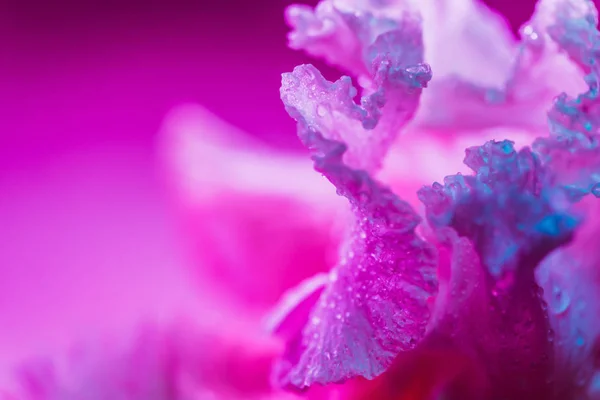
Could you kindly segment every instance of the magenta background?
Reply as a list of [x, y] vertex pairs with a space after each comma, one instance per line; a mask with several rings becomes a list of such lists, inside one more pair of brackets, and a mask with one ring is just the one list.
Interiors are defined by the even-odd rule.
[[[2, 3], [0, 11], [0, 88], [0, 277], [0, 344], [10, 344], [2, 355], [24, 348], [43, 348], [69, 338], [69, 333], [81, 334], [107, 327], [122, 327], [140, 315], [155, 317], [168, 314], [186, 300], [188, 280], [181, 268], [174, 268], [184, 256], [159, 174], [156, 153], [156, 133], [167, 110], [181, 102], [199, 102], [228, 121], [281, 147], [298, 148], [294, 135], [294, 125], [281, 106], [278, 94], [280, 74], [307, 60], [302, 54], [287, 49], [282, 9], [291, 2], [281, 0], [239, 1], [82, 1], [58, 2], [23, 0]], [[489, 2], [509, 16], [514, 27], [526, 20], [532, 11], [533, 0], [495, 1]]]

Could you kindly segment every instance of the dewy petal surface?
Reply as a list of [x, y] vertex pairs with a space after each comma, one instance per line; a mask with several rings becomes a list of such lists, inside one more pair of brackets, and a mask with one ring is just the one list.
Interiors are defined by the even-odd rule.
[[[427, 300], [436, 290], [434, 249], [417, 236], [415, 231], [420, 219], [410, 205], [397, 197], [386, 187], [375, 181], [368, 172], [378, 170], [379, 163], [398, 131], [416, 109], [421, 90], [430, 77], [429, 68], [421, 63], [419, 31], [413, 20], [407, 19], [404, 27], [381, 35], [374, 41], [381, 55], [374, 58], [373, 69], [377, 87], [362, 99], [362, 108], [351, 100], [355, 92], [348, 77], [333, 83], [326, 82], [315, 68], [300, 66], [283, 77], [282, 98], [290, 115], [298, 121], [300, 140], [311, 150], [316, 170], [321, 173], [336, 187], [338, 194], [348, 199], [356, 218], [341, 249], [341, 258], [330, 274], [330, 280], [313, 309], [299, 339], [288, 349], [275, 371], [277, 384], [303, 389], [315, 384], [338, 383], [357, 376], [373, 379], [387, 369], [398, 353], [413, 348], [423, 337], [429, 314]], [[327, 114], [319, 115], [318, 107], [327, 107]]]
[[[547, 383], [553, 378], [553, 350], [545, 304], [534, 276], [535, 269], [544, 257], [557, 248], [568, 243], [578, 222], [572, 215], [556, 207], [556, 199], [562, 198], [563, 192], [560, 187], [555, 188], [550, 173], [541, 163], [539, 158], [527, 148], [516, 153], [510, 141], [497, 142], [491, 141], [482, 146], [468, 149], [465, 161], [475, 172], [474, 176], [448, 176], [443, 185], [437, 183], [420, 191], [420, 197], [426, 206], [429, 223], [437, 229], [441, 241], [451, 254], [449, 271], [439, 273], [441, 277], [448, 275], [447, 279], [442, 279], [428, 341], [437, 345], [443, 343], [460, 348], [480, 362], [486, 371], [490, 399], [517, 398], [553, 398], [553, 387]], [[461, 394], [450, 390], [451, 398], [461, 398]]]
[[399, 28], [379, 35], [368, 49], [367, 57], [371, 60], [370, 71], [374, 86], [361, 97], [361, 106], [357, 105], [353, 99], [357, 93], [349, 77], [345, 76], [332, 84], [326, 81], [312, 65], [297, 66], [293, 74], [284, 74], [282, 83], [281, 96], [290, 114], [295, 118], [300, 117], [310, 127], [322, 133], [326, 139], [346, 142], [347, 151], [344, 155], [344, 161], [349, 167], [371, 171], [379, 169], [383, 158], [402, 127], [414, 114], [418, 105], [422, 87], [431, 79], [431, 71], [423, 61], [422, 45], [418, 20], [408, 16]]
[[[357, 218], [357, 223], [343, 249], [343, 258], [331, 273], [330, 281], [312, 312], [302, 334], [303, 339], [301, 353], [292, 355], [282, 364], [285, 374], [282, 380], [301, 388], [316, 383], [340, 382], [356, 375], [372, 378], [383, 372], [400, 351], [412, 348], [422, 337], [427, 320], [428, 309], [426, 300], [434, 291], [434, 254], [432, 249], [416, 236], [414, 230], [420, 219], [409, 205], [400, 200], [387, 189], [372, 181], [366, 173], [349, 169], [340, 160], [343, 145], [316, 161], [318, 170], [324, 173], [353, 205]], [[324, 141], [323, 146], [335, 145], [331, 142]]]
[[[429, 223], [437, 230], [440, 252], [450, 254], [440, 265], [441, 287], [425, 345], [440, 346], [450, 343], [487, 369], [476, 388], [487, 386], [489, 398], [560, 398], [559, 387], [551, 382], [554, 377], [553, 344], [545, 304], [533, 273], [542, 260], [553, 251], [562, 248], [571, 240], [578, 221], [571, 212], [569, 200], [574, 189], [594, 192], [590, 173], [595, 167], [595, 156], [579, 157], [585, 178], [578, 177], [575, 168], [567, 168], [575, 158], [568, 155], [574, 138], [568, 138], [565, 143], [552, 138], [535, 146], [536, 154], [527, 148], [517, 153], [511, 142], [492, 142], [468, 150], [466, 164], [476, 172], [475, 176], [454, 176], [419, 193], [426, 205]], [[560, 2], [548, 0], [540, 2], [531, 21], [522, 28], [521, 44], [513, 43], [499, 19], [478, 3], [462, 1], [453, 10], [456, 24], [469, 25], [469, 16], [480, 25], [481, 43], [485, 41], [484, 28], [497, 32], [501, 39], [500, 66], [481, 80], [459, 67], [440, 70], [440, 80], [433, 80], [430, 99], [409, 128], [414, 131], [426, 128], [446, 128], [451, 132], [502, 126], [530, 129], [531, 137], [545, 126], [545, 111], [557, 91], [577, 92], [584, 86], [578, 79], [591, 68], [581, 58], [580, 42], [590, 36], [572, 27], [565, 44], [557, 40], [561, 17], [572, 25], [573, 18], [586, 12], [585, 2]], [[342, 17], [341, 2], [323, 1], [320, 7], [331, 14], [312, 14], [313, 21], [328, 22], [336, 18], [332, 37], [296, 24], [296, 34], [308, 40], [300, 47], [356, 74], [367, 95], [376, 93], [380, 88], [369, 69], [375, 53], [364, 49], [376, 42], [375, 33], [386, 35], [393, 31], [406, 11], [414, 9], [399, 2], [386, 2], [383, 7], [367, 0], [348, 2], [347, 10], [353, 10], [355, 18]], [[301, 122], [301, 136], [314, 149], [317, 169], [323, 173], [329, 155], [343, 166], [338, 172], [378, 171], [377, 152], [366, 158], [353, 147], [353, 135], [343, 135], [346, 124], [322, 124], [318, 117], [329, 114], [305, 106], [310, 94], [300, 100], [289, 98], [288, 112]], [[286, 356], [282, 376], [296, 386], [335, 381], [323, 377], [329, 375], [343, 380], [354, 375], [346, 370], [330, 372], [323, 367], [295, 375], [302, 363], [313, 366], [307, 333], [318, 339], [321, 327], [304, 330], [300, 349]], [[359, 108], [350, 100], [356, 95], [347, 79], [334, 84], [342, 115], [361, 122], [368, 130], [379, 117], [367, 106]], [[581, 102], [570, 104], [566, 95], [556, 103], [561, 113], [550, 116], [554, 131], [557, 121], [573, 115]], [[425, 27], [443, 13], [444, 7], [423, 8], [429, 2], [421, 2]], [[447, 27], [440, 26], [437, 33], [425, 32], [425, 45], [433, 38], [461, 30], [449, 23]], [[353, 52], [344, 55], [335, 45], [350, 32]], [[326, 299], [329, 288], [342, 281], [339, 266], [334, 271], [332, 284], [325, 288], [321, 300]], [[468, 33], [460, 38], [469, 43], [468, 49], [477, 48], [477, 36]], [[589, 130], [594, 130], [595, 119], [575, 122]], [[461, 389], [450, 386], [450, 394], [461, 398]], [[365, 19], [378, 28], [365, 30]], [[334, 142], [347, 142], [348, 153]], [[475, 72], [483, 66], [465, 63]], [[316, 87], [322, 86], [323, 80], [317, 74]], [[584, 103], [583, 112], [588, 113], [589, 102]], [[333, 361], [329, 368], [343, 368]], [[354, 226], [360, 238], [361, 224]], [[324, 321], [318, 317], [317, 326]]]

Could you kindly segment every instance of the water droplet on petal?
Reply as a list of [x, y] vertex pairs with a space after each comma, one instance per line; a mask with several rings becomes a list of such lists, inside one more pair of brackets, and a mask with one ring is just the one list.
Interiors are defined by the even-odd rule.
[[327, 109], [322, 105], [318, 105], [317, 108], [317, 115], [321, 117], [324, 117], [327, 113]]
[[550, 308], [554, 313], [558, 315], [562, 314], [569, 308], [570, 302], [570, 298], [568, 294], [558, 286], [554, 285], [551, 292], [549, 303]]

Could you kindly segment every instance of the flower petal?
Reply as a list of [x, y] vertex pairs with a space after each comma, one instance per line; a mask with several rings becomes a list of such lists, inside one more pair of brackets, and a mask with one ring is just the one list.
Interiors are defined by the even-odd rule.
[[350, 1], [330, 0], [322, 0], [314, 9], [304, 5], [291, 5], [286, 11], [286, 19], [293, 30], [288, 37], [290, 47], [294, 49], [302, 49], [311, 55], [325, 60], [335, 66], [339, 67], [357, 77], [372, 78], [371, 70], [372, 54], [371, 46], [380, 35], [399, 28], [399, 23], [404, 15], [415, 9], [407, 7], [408, 2], [380, 2], [376, 4], [369, 0], [354, 0]]
[[[359, 376], [372, 379], [386, 370], [399, 352], [413, 348], [422, 338], [428, 318], [428, 299], [435, 291], [435, 252], [414, 233], [420, 219], [409, 205], [395, 196], [389, 189], [373, 180], [366, 170], [377, 170], [379, 158], [385, 153], [397, 131], [406, 120], [407, 110], [414, 110], [428, 73], [425, 67], [404, 66], [397, 60], [392, 66], [384, 59], [376, 70], [386, 74], [377, 80], [383, 84], [375, 93], [379, 100], [372, 102], [373, 97], [363, 98], [364, 109], [353, 104], [351, 83], [344, 78], [332, 84], [325, 81], [313, 67], [299, 67], [283, 78], [282, 97], [290, 114], [298, 121], [300, 139], [312, 152], [316, 170], [322, 173], [351, 204], [355, 218], [342, 249], [342, 258], [330, 275], [330, 279], [303, 330], [299, 351], [287, 354], [276, 369], [278, 384], [302, 389], [318, 384], [340, 382]], [[319, 121], [316, 109], [322, 105], [328, 105], [337, 119], [324, 122]], [[370, 116], [377, 113], [372, 106], [382, 107], [381, 117], [371, 132], [361, 127], [370, 128]], [[411, 31], [397, 32], [385, 39], [411, 39], [402, 34]], [[396, 44], [402, 49], [403, 41]]]
[[425, 0], [420, 2], [419, 6], [423, 19], [423, 31], [425, 46], [425, 58], [435, 72], [435, 78], [432, 83], [440, 79], [454, 77], [481, 86], [501, 86], [510, 74], [516, 45], [509, 28], [502, 16], [489, 9], [481, 0]]
[[276, 307], [269, 315], [265, 323], [267, 330], [272, 333], [285, 338], [289, 341], [293, 340], [302, 329], [308, 320], [308, 316], [312, 308], [318, 300], [328, 282], [328, 275], [324, 273], [320, 273], [304, 281], [284, 294]]
[[551, 136], [540, 139], [534, 144], [556, 175], [557, 183], [565, 185], [572, 201], [581, 201], [574, 207], [585, 219], [570, 245], [555, 252], [543, 262], [538, 273], [538, 280], [544, 289], [549, 308], [550, 321], [555, 332], [557, 379], [556, 385], [565, 393], [591, 396], [598, 390], [594, 378], [598, 373], [599, 364], [600, 324], [595, 316], [600, 312], [598, 292], [600, 259], [597, 255], [598, 224], [600, 213], [598, 200], [594, 198], [581, 199], [590, 192], [600, 196], [596, 189], [600, 180], [600, 148], [598, 138], [600, 118], [598, 94], [598, 51], [600, 44], [600, 35], [597, 29], [597, 12], [593, 3], [583, 0], [572, 0], [553, 3], [554, 16], [551, 34], [556, 43], [588, 74], [585, 79], [589, 87], [587, 91], [575, 98], [563, 94], [558, 97], [550, 113]]
[[556, 201], [563, 193], [560, 187], [553, 187], [551, 174], [540, 162], [539, 158], [527, 148], [516, 153], [510, 141], [498, 142], [491, 141], [482, 146], [468, 149], [465, 161], [476, 173], [475, 177], [458, 175], [445, 178], [445, 185], [435, 184], [431, 187], [422, 189], [419, 195], [427, 208], [427, 214], [430, 224], [438, 229], [441, 239], [452, 255], [448, 281], [442, 281], [428, 341], [445, 343], [462, 349], [486, 367], [490, 388], [496, 398], [551, 398], [552, 388], [547, 383], [553, 372], [553, 352], [546, 309], [534, 276], [535, 268], [550, 252], [568, 243], [578, 222], [572, 215], [557, 208]]
[[296, 67], [292, 74], [284, 74], [281, 91], [282, 98], [290, 115], [322, 133], [327, 139], [345, 142], [348, 148], [343, 160], [349, 167], [371, 171], [379, 169], [383, 158], [399, 131], [414, 114], [418, 105], [421, 90], [431, 78], [431, 72], [428, 66], [422, 63], [422, 45], [420, 39], [420, 29], [417, 21], [407, 18], [401, 28], [380, 35], [368, 50], [373, 53], [372, 74], [374, 86], [361, 100], [361, 106], [355, 104], [353, 98], [357, 93], [349, 77], [343, 77], [334, 83], [327, 82], [313, 66], [307, 65]]
[[312, 275], [329, 269], [330, 256], [334, 256], [338, 238], [334, 231], [333, 220], [339, 209], [345, 209], [333, 193], [329, 192], [324, 179], [311, 173], [306, 161], [295, 155], [276, 152], [245, 134], [226, 124], [199, 106], [185, 106], [173, 111], [164, 123], [163, 148], [167, 166], [167, 176], [175, 190], [174, 202], [180, 214], [186, 240], [202, 292], [208, 291], [225, 293], [226, 300], [244, 304], [248, 312], [253, 308], [260, 313], [272, 307], [277, 298], [289, 288]]
[[[467, 149], [464, 163], [476, 172], [475, 176], [458, 175], [446, 177], [443, 185], [437, 183], [420, 191], [420, 197], [426, 206], [428, 220], [433, 227], [451, 226], [462, 236], [471, 237], [477, 240], [478, 250], [489, 273], [497, 279], [513, 273], [520, 267], [522, 258], [538, 262], [547, 254], [548, 249], [564, 243], [571, 239], [571, 234], [576, 225], [576, 220], [568, 214], [555, 210], [555, 202], [563, 192], [550, 186], [551, 177], [536, 155], [526, 148], [518, 152], [514, 151], [513, 142], [506, 141], [491, 141], [482, 146]], [[530, 267], [537, 266], [535, 262]]]
[[273, 358], [279, 351], [279, 345], [270, 338], [250, 335], [234, 335], [230, 332], [209, 332], [186, 323], [170, 326], [146, 326], [127, 339], [94, 342], [79, 346], [68, 355], [45, 360], [34, 360], [24, 364], [18, 373], [20, 387], [14, 392], [14, 398], [20, 400], [77, 400], [81, 399], [164, 400], [205, 399], [292, 399], [296, 397], [271, 391], [268, 379], [270, 366]]
[[426, 61], [431, 62], [435, 76], [423, 97], [423, 105], [413, 124], [420, 128], [443, 128], [462, 131], [498, 126], [508, 126], [529, 129], [538, 132], [546, 129], [546, 113], [556, 93], [563, 91], [575, 92], [581, 89], [581, 71], [562, 54], [558, 52], [549, 35], [548, 1], [540, 2], [531, 20], [522, 28], [520, 44], [514, 41], [501, 18], [477, 0], [461, 0], [436, 2], [423, 2], [424, 36], [426, 51]]
[[600, 205], [596, 198], [587, 198], [576, 207], [585, 217], [584, 221], [571, 244], [554, 252], [542, 262], [537, 273], [538, 282], [544, 290], [544, 297], [548, 305], [548, 312], [551, 325], [554, 332], [556, 376], [555, 384], [563, 394], [563, 398], [577, 394], [582, 395], [589, 389], [593, 389], [593, 374], [599, 371], [600, 324], [596, 316], [600, 314], [600, 297], [598, 289], [600, 285], [600, 260], [597, 249], [597, 238], [600, 233]]
[[[327, 175], [342, 194], [349, 198], [355, 209], [357, 223], [345, 248], [345, 257], [332, 272], [331, 281], [311, 314], [310, 322], [303, 330], [303, 352], [298, 360], [293, 360], [289, 371], [283, 379], [300, 388], [316, 383], [339, 382], [357, 375], [372, 378], [384, 371], [399, 352], [413, 347], [422, 337], [427, 320], [428, 309], [426, 300], [434, 291], [434, 257], [432, 249], [417, 237], [414, 230], [420, 219], [409, 206], [397, 198], [387, 189], [374, 182], [363, 172], [349, 169], [334, 159], [317, 161], [317, 169]], [[336, 156], [330, 153], [327, 158]]]

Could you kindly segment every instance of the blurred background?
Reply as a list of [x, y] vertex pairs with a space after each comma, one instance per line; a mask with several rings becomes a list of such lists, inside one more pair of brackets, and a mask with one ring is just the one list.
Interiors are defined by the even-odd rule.
[[[67, 332], [85, 335], [100, 329], [126, 326], [139, 315], [161, 318], [186, 301], [188, 278], [177, 265], [186, 261], [157, 162], [157, 133], [168, 110], [182, 103], [197, 102], [228, 122], [275, 146], [298, 151], [293, 122], [286, 114], [279, 98], [280, 74], [308, 60], [303, 54], [287, 49], [283, 11], [289, 0], [232, 1], [182, 0], [57, 1], [11, 0], [0, 3], [0, 266], [0, 341], [3, 361], [19, 356], [23, 348], [37, 351], [67, 340]], [[534, 0], [489, 0], [487, 4], [505, 14], [514, 30], [532, 13]], [[339, 74], [312, 60], [327, 76], [335, 79]]]

